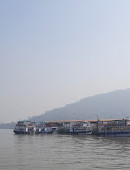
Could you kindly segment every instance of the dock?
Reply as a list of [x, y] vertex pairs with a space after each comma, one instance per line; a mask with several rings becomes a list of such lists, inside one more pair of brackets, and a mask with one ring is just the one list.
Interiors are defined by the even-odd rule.
[[130, 119], [107, 119], [105, 120], [76, 120], [56, 121], [40, 122], [22, 121], [18, 121], [14, 129], [14, 133], [17, 134], [51, 134], [55, 133], [62, 134], [84, 134], [88, 135], [107, 136], [130, 136]]

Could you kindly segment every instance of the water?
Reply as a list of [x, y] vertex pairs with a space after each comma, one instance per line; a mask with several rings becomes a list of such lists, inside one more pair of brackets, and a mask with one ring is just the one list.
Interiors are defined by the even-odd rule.
[[118, 138], [114, 138], [108, 137], [110, 138], [92, 136], [76, 135], [60, 135], [56, 134], [40, 135], [17, 135], [13, 134], [12, 130], [0, 130], [0, 170], [102, 170], [100, 169], [107, 170], [112, 169], [120, 170], [118, 169], [128, 170], [130, 167], [130, 137], [126, 138], [125, 137], [121, 138], [117, 137]]

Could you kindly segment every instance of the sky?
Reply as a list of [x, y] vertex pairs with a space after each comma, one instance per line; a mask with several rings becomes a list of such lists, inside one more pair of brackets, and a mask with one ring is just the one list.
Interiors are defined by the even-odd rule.
[[8, 122], [20, 120], [45, 113], [45, 111], [64, 106], [67, 104], [75, 102], [86, 97], [121, 89], [130, 88], [130, 4], [130, 0], [44, 0], [18, 0], [0, 0], [0, 122]]

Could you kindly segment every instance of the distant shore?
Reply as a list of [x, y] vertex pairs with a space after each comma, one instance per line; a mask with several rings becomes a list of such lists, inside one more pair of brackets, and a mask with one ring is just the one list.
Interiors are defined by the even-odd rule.
[[14, 129], [16, 123], [15, 122], [12, 122], [8, 123], [0, 123], [0, 129]]

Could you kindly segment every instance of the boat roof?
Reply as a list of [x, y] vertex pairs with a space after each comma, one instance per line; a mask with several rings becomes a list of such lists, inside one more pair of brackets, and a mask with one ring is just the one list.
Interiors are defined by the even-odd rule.
[[45, 123], [65, 123], [78, 122], [86, 122], [95, 123], [99, 121], [100, 122], [105, 122], [112, 121], [116, 121], [127, 120], [125, 119], [105, 119], [101, 120], [70, 120], [56, 121], [49, 121]]

